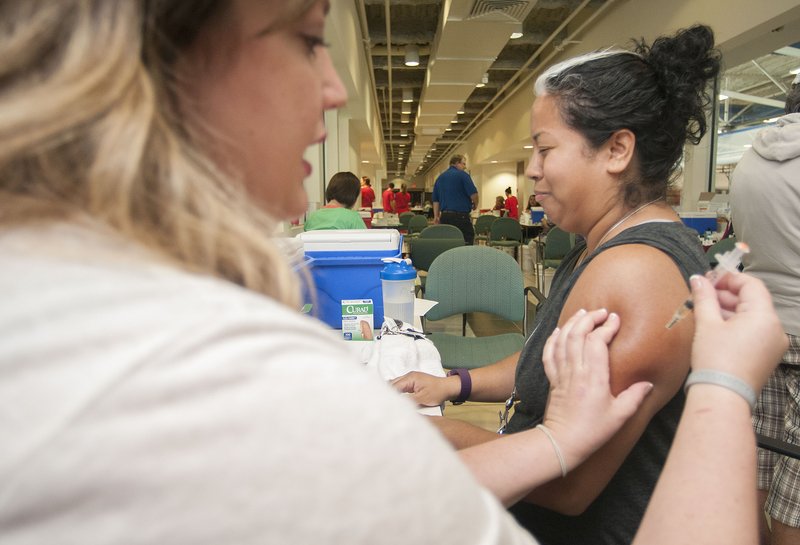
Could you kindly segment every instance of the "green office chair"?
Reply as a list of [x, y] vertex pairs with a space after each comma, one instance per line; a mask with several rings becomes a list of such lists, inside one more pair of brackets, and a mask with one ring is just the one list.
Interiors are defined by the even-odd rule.
[[409, 224], [411, 219], [415, 214], [412, 212], [404, 212], [399, 215], [399, 221], [401, 225], [400, 230], [407, 233], [408, 232]]
[[411, 238], [415, 238], [419, 236], [422, 230], [423, 230], [428, 226], [428, 222], [427, 218], [423, 215], [419, 214], [414, 214], [411, 218], [408, 225], [408, 236]]
[[491, 214], [485, 214], [478, 217], [474, 225], [475, 235], [475, 244], [482, 241], [484, 244], [488, 243], [491, 226], [498, 217]]
[[452, 225], [444, 224], [434, 224], [423, 229], [419, 236], [421, 238], [452, 238], [464, 240], [463, 234], [460, 229]]
[[574, 235], [554, 226], [548, 231], [542, 252], [542, 258], [540, 270], [541, 276], [540, 288], [544, 290], [544, 277], [546, 269], [557, 269], [562, 260], [572, 248], [575, 243]]
[[501, 217], [496, 219], [491, 225], [490, 230], [490, 235], [488, 243], [490, 247], [505, 248], [509, 247], [514, 249], [514, 253], [515, 259], [517, 259], [521, 267], [520, 249], [523, 237], [521, 227], [517, 219], [505, 217]]
[[431, 333], [427, 336], [435, 345], [441, 356], [443, 366], [450, 369], [458, 367], [475, 368], [495, 362], [520, 350], [525, 342], [522, 332], [480, 337], [466, 337], [466, 312], [486, 312], [514, 322], [522, 321], [523, 331], [527, 330], [526, 298], [522, 273], [518, 265], [510, 255], [484, 246], [465, 246], [446, 251], [438, 256], [430, 266], [426, 286], [426, 298], [438, 302], [424, 317], [426, 321], [435, 321], [459, 314], [463, 315], [461, 336], [444, 333]]
[[454, 248], [464, 246], [465, 242], [463, 238], [418, 238], [411, 239], [410, 248], [410, 257], [412, 261], [412, 265], [417, 269], [420, 282], [420, 290], [424, 294], [427, 281], [427, 273], [434, 260], [440, 255], [446, 251]]
[[728, 237], [715, 243], [707, 250], [706, 254], [709, 264], [712, 268], [717, 265], [716, 254], [722, 254], [733, 249], [736, 243], [736, 237]]

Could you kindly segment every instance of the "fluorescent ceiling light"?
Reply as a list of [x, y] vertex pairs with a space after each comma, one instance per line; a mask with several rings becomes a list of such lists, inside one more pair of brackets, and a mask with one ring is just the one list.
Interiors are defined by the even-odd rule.
[[408, 88], [404, 88], [403, 91], [403, 95], [402, 102], [407, 103], [413, 102], [413, 93], [412, 89]]
[[510, 36], [510, 39], [517, 39], [522, 37], [524, 33], [520, 32], [512, 32]]
[[719, 100], [722, 101], [727, 100], [729, 98], [728, 95], [723, 94], [719, 94]]
[[417, 46], [413, 44], [408, 44], [405, 48], [405, 65], [407, 66], [414, 67], [419, 66], [420, 62], [419, 57], [419, 50]]

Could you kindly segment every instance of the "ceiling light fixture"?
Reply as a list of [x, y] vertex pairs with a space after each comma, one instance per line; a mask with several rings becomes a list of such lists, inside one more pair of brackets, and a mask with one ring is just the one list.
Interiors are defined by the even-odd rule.
[[526, 149], [533, 149], [533, 145], [524, 145], [523, 148]]
[[719, 100], [722, 101], [726, 100], [730, 97], [728, 96], [729, 95], [719, 94]]
[[462, 109], [460, 109], [456, 111], [457, 115], [462, 115], [466, 112]]
[[416, 45], [412, 44], [408, 44], [405, 48], [405, 65], [407, 66], [414, 67], [419, 66], [420, 62], [419, 57], [419, 49]]
[[409, 115], [405, 114], [402, 114], [401, 117], [401, 123], [410, 123]]
[[401, 113], [404, 114], [411, 114], [411, 104], [405, 103], [403, 103], [401, 107]]
[[510, 36], [510, 39], [517, 39], [522, 37], [523, 35], [523, 33], [522, 32], [518, 32], [514, 31], [516, 32], [512, 32]]
[[482, 77], [481, 82], [476, 85], [477, 88], [481, 88], [486, 86], [487, 83], [488, 85], [488, 73], [484, 73]]
[[402, 102], [407, 103], [413, 102], [413, 92], [411, 88], [404, 88], [403, 91], [403, 95]]

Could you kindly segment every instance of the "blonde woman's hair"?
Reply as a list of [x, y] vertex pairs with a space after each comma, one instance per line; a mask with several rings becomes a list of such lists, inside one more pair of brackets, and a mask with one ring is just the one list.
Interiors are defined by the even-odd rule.
[[[0, 3], [0, 226], [63, 220], [100, 222], [186, 270], [220, 277], [266, 295], [292, 307], [299, 303], [299, 291], [295, 275], [270, 234], [275, 232], [278, 222], [249, 203], [241, 184], [227, 179], [189, 139], [186, 121], [177, 114], [175, 82], [170, 69], [181, 48], [190, 45], [199, 28], [213, 20], [229, 4], [223, 0], [28, 0]], [[282, 17], [291, 18], [305, 12], [315, 0], [288, 1]]]

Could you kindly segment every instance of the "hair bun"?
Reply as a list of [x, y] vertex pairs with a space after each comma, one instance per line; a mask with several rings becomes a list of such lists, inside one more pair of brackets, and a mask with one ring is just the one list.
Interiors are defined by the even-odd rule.
[[649, 47], [642, 42], [637, 43], [637, 51], [653, 70], [666, 98], [666, 109], [670, 116], [685, 121], [687, 128], [687, 139], [694, 144], [699, 142], [706, 130], [706, 118], [705, 109], [713, 100], [707, 89], [708, 82], [717, 76], [720, 66], [720, 52], [714, 48], [714, 35], [710, 27], [703, 25], [695, 25], [689, 28], [678, 31], [675, 35], [658, 37]]

